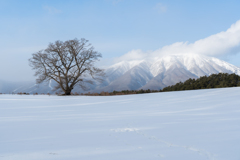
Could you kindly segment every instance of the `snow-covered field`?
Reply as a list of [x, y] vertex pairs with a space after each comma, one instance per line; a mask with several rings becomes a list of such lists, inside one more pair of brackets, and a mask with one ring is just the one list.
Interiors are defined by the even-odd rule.
[[240, 88], [228, 88], [226, 89], [212, 89], [204, 90], [175, 92], [120, 96], [104, 97], [97, 97], [75, 96], [70, 97], [52, 96], [0, 95], [0, 159], [3, 160], [117, 160], [155, 160], [159, 159], [172, 160], [240, 160]]

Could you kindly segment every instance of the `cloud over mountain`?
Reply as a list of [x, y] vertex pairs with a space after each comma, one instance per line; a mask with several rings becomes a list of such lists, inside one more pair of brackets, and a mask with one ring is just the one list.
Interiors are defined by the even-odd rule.
[[170, 45], [165, 46], [157, 50], [153, 51], [144, 52], [140, 49], [131, 51], [118, 58], [115, 58], [116, 62], [123, 61], [135, 60], [148, 59], [165, 56], [167, 55], [178, 54], [198, 54], [210, 56], [220, 56], [224, 55], [235, 54], [239, 52], [240, 50], [240, 20], [239, 20], [228, 29], [225, 31], [215, 34], [203, 39], [198, 40], [193, 43], [185, 42], [177, 42]]

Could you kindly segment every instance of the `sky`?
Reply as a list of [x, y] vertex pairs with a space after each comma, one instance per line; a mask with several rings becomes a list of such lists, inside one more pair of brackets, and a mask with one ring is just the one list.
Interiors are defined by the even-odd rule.
[[76, 38], [84, 38], [88, 40], [103, 57], [98, 65], [105, 67], [121, 60], [129, 60], [143, 58], [149, 56], [171, 54], [177, 52], [181, 53], [184, 52], [203, 54], [216, 57], [240, 67], [240, 16], [239, 12], [240, 0], [204, 0], [200, 1], [182, 0], [113, 0], [28, 0], [0, 0], [0, 69], [0, 80], [11, 81], [28, 81], [35, 80], [34, 72], [29, 65], [28, 60], [32, 54], [47, 47], [49, 43], [58, 40], [64, 41]]

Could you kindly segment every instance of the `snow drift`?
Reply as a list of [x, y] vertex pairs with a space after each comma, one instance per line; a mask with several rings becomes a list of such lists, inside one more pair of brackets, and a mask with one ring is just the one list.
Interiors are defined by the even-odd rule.
[[170, 92], [123, 96], [101, 97], [71, 96], [73, 97], [51, 96], [40, 96], [0, 95], [0, 159], [3, 160], [55, 160], [53, 159], [64, 160], [68, 159], [75, 160], [83, 159], [86, 160], [134, 160], [155, 160], [159, 159], [174, 160], [229, 160], [240, 159], [239, 151], [240, 145], [240, 103], [239, 99], [240, 93], [240, 88], [235, 88], [215, 89], [211, 89], [192, 91]]

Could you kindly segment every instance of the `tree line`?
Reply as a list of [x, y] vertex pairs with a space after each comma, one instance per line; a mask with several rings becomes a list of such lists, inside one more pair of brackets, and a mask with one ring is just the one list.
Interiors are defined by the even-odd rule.
[[209, 76], [204, 76], [197, 79], [189, 79], [184, 82], [180, 82], [174, 85], [163, 88], [162, 92], [163, 91], [173, 91], [190, 90], [201, 89], [216, 88], [235, 87], [240, 86], [240, 76], [237, 75], [233, 73], [233, 74], [224, 73], [220, 73], [218, 74], [213, 74]]
[[151, 89], [146, 90], [140, 89], [142, 90], [126, 90], [109, 92], [93, 93], [87, 93], [83, 94], [83, 93], [80, 95], [99, 96], [104, 96], [119, 95], [138, 94], [150, 93], [161, 92], [175, 91], [192, 90], [203, 89], [216, 88], [235, 87], [240, 86], [240, 76], [236, 75], [235, 73], [231, 74], [225, 73], [221, 73], [217, 74], [213, 74], [209, 76], [203, 76], [197, 79], [194, 79], [190, 78], [184, 82], [180, 82], [175, 84], [176, 85], [169, 86], [159, 90], [149, 90]]

